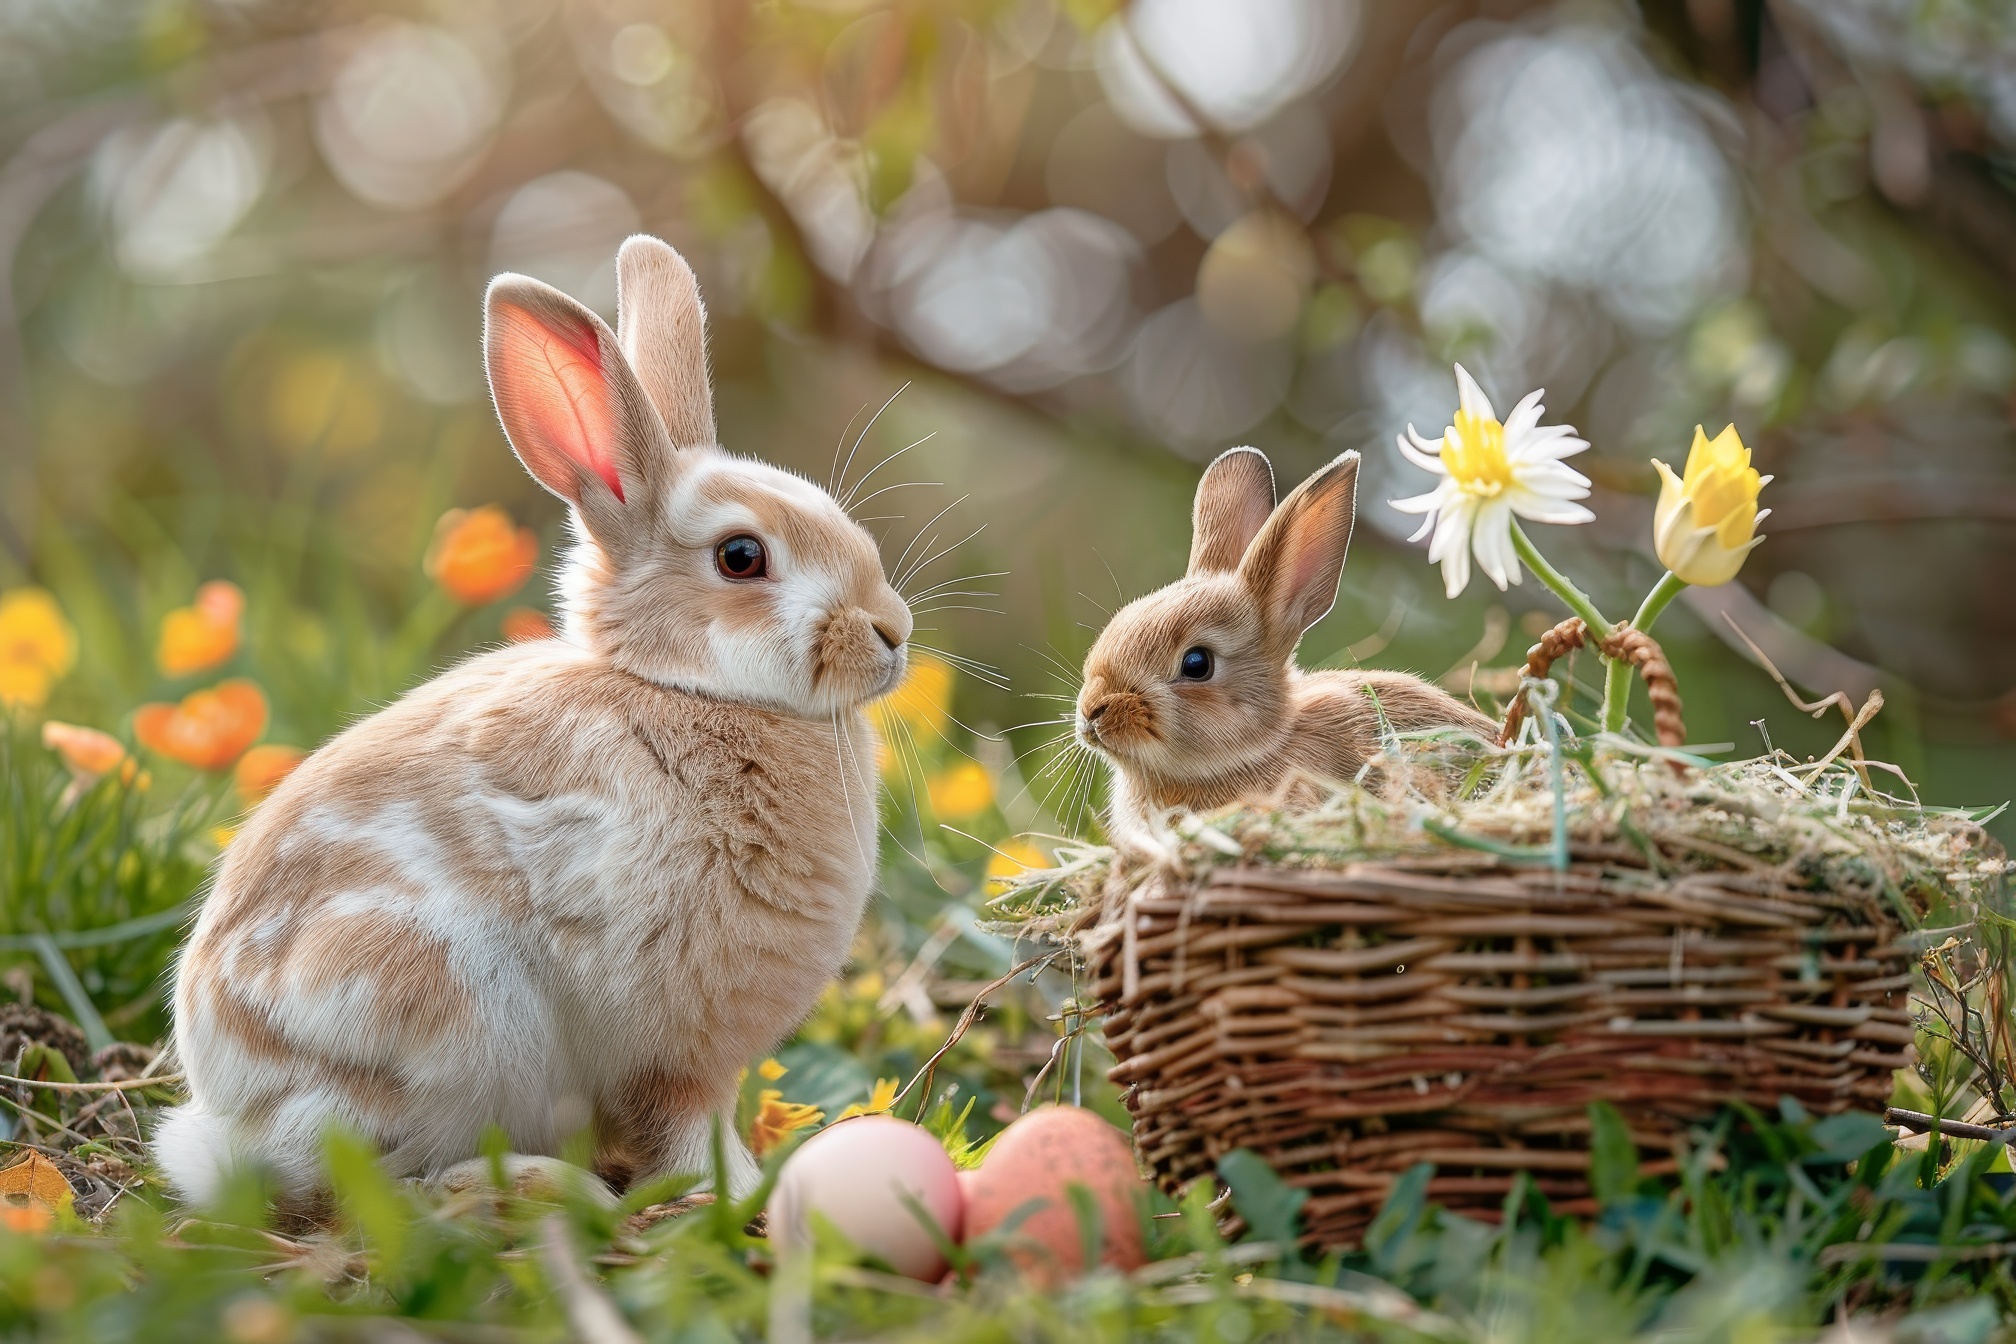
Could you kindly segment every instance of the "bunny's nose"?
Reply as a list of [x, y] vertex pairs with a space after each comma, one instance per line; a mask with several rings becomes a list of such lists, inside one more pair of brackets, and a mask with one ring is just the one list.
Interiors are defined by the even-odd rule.
[[1104, 714], [1110, 706], [1110, 702], [1102, 701], [1086, 711], [1084, 716], [1088, 722], [1095, 722]]

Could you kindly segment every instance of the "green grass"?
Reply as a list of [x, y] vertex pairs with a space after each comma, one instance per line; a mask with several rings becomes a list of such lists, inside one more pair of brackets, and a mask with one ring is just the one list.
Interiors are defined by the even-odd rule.
[[[1604, 1171], [1604, 1213], [1591, 1224], [1554, 1217], [1534, 1192], [1514, 1192], [1498, 1226], [1453, 1217], [1421, 1201], [1427, 1167], [1400, 1182], [1359, 1254], [1317, 1262], [1283, 1252], [1298, 1200], [1237, 1153], [1224, 1161], [1241, 1215], [1279, 1239], [1227, 1246], [1201, 1196], [1177, 1209], [1158, 1199], [1148, 1238], [1157, 1260], [1131, 1277], [1104, 1270], [1056, 1292], [1026, 1286], [1003, 1259], [1000, 1239], [974, 1247], [961, 1281], [937, 1288], [897, 1278], [834, 1239], [821, 1241], [806, 1297], [777, 1275], [767, 1242], [744, 1231], [763, 1195], [639, 1227], [629, 1216], [670, 1188], [635, 1193], [615, 1212], [590, 1203], [471, 1198], [446, 1206], [382, 1175], [363, 1144], [335, 1135], [327, 1146], [338, 1212], [331, 1230], [309, 1235], [268, 1225], [255, 1184], [236, 1189], [215, 1212], [190, 1220], [144, 1189], [123, 1196], [98, 1232], [74, 1228], [41, 1238], [0, 1233], [0, 1328], [8, 1339], [568, 1339], [568, 1314], [599, 1298], [648, 1340], [786, 1338], [796, 1315], [820, 1338], [941, 1340], [1320, 1339], [1551, 1341], [1561, 1339], [1759, 1340], [1808, 1338], [1844, 1307], [1899, 1318], [1897, 1339], [1989, 1340], [2016, 1296], [2004, 1261], [1964, 1260], [1950, 1251], [2016, 1240], [2016, 1210], [1987, 1171], [1991, 1155], [1980, 1148], [1939, 1175], [1937, 1159], [1899, 1155], [1871, 1117], [1813, 1118], [1791, 1111], [1777, 1116], [1730, 1113], [1700, 1132], [1676, 1180], [1640, 1180], [1624, 1146]], [[410, 1334], [386, 1333], [387, 1317], [407, 1323]]]
[[[611, 1306], [641, 1339], [1191, 1340], [1781, 1340], [1811, 1338], [1843, 1311], [1894, 1319], [1899, 1339], [1988, 1340], [2016, 1305], [2004, 1247], [2016, 1244], [2006, 1160], [1976, 1144], [1902, 1154], [1872, 1117], [1729, 1113], [1695, 1132], [1677, 1178], [1642, 1179], [1626, 1143], [1596, 1146], [1603, 1213], [1590, 1223], [1556, 1217], [1530, 1189], [1514, 1195], [1496, 1226], [1455, 1217], [1424, 1202], [1425, 1167], [1400, 1182], [1359, 1253], [1317, 1260], [1292, 1252], [1299, 1199], [1246, 1154], [1229, 1154], [1219, 1169], [1254, 1240], [1228, 1247], [1198, 1191], [1180, 1208], [1158, 1193], [1144, 1211], [1154, 1263], [1133, 1277], [1104, 1271], [1058, 1291], [1023, 1285], [992, 1244], [971, 1248], [965, 1281], [939, 1288], [894, 1278], [844, 1245], [823, 1242], [807, 1296], [777, 1276], [766, 1243], [743, 1230], [759, 1205], [703, 1208], [644, 1228], [622, 1217], [669, 1190], [638, 1191], [616, 1215], [587, 1203], [442, 1203], [386, 1179], [357, 1143], [331, 1137], [336, 1224], [316, 1233], [273, 1225], [254, 1186], [194, 1218], [152, 1178], [142, 1140], [172, 1087], [130, 1093], [131, 1112], [91, 1094], [5, 1088], [6, 1148], [49, 1151], [109, 1215], [39, 1236], [0, 1231], [0, 1338], [31, 1340], [556, 1340], [580, 1336], [569, 1317]], [[945, 1042], [962, 999], [1033, 951], [980, 927], [991, 849], [1015, 833], [1070, 831], [1084, 795], [950, 721], [905, 725], [885, 796], [884, 878], [848, 970], [780, 1056], [785, 1097], [835, 1114], [885, 1078], [910, 1079]], [[72, 798], [64, 770], [23, 715], [0, 732], [0, 982], [50, 1008], [143, 1044], [164, 1037], [166, 969], [239, 802], [225, 781], [149, 759], [147, 788], [106, 780]], [[372, 603], [339, 573], [322, 581], [353, 594], [310, 616], [305, 596], [249, 583], [248, 639], [224, 674], [255, 676], [274, 698], [278, 734], [308, 743], [493, 633], [496, 612], [457, 613], [424, 588]], [[1077, 1100], [1124, 1124], [1107, 1057], [1075, 1011], [1081, 987], [1062, 964], [1008, 986], [900, 1109], [977, 1146], [1032, 1101]], [[75, 572], [57, 590], [86, 632], [87, 660], [51, 710], [120, 733], [134, 699], [183, 693], [146, 676], [151, 621], [91, 590]], [[930, 783], [977, 758], [987, 766], [988, 800], [949, 822], [932, 814]], [[1922, 1106], [1941, 1112], [1965, 1103], [1954, 1054], [1929, 1038]], [[110, 649], [132, 664], [115, 673], [89, 664]], [[35, 936], [55, 936], [65, 980]]]

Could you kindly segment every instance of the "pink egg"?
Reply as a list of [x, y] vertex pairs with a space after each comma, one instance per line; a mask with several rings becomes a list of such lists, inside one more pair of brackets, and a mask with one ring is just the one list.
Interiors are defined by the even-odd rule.
[[958, 1174], [938, 1139], [919, 1126], [884, 1115], [867, 1115], [837, 1123], [808, 1139], [785, 1162], [767, 1208], [768, 1234], [780, 1258], [808, 1248], [812, 1242], [812, 1214], [819, 1214], [858, 1247], [905, 1275], [929, 1282], [936, 1282], [948, 1267], [935, 1239], [904, 1200], [914, 1199], [952, 1242], [961, 1237], [963, 1205]]
[[1043, 1106], [1014, 1121], [993, 1144], [979, 1169], [964, 1173], [965, 1233], [969, 1239], [985, 1236], [1032, 1199], [1042, 1204], [1015, 1228], [1009, 1243], [1009, 1258], [1037, 1283], [1054, 1284], [1083, 1271], [1083, 1244], [1078, 1220], [1066, 1188], [1074, 1182], [1085, 1186], [1098, 1204], [1102, 1226], [1100, 1262], [1125, 1271], [1145, 1263], [1140, 1204], [1148, 1192], [1138, 1173], [1131, 1144], [1125, 1134], [1091, 1111], [1073, 1107]]

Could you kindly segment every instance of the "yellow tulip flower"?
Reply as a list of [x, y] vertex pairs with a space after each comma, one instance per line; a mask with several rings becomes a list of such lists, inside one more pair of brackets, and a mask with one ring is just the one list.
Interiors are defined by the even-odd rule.
[[1655, 548], [1662, 563], [1679, 579], [1694, 586], [1717, 586], [1736, 578], [1749, 551], [1764, 538], [1755, 535], [1755, 527], [1770, 511], [1756, 508], [1761, 488], [1773, 478], [1761, 475], [1750, 465], [1751, 455], [1731, 424], [1712, 440], [1697, 426], [1683, 477], [1677, 477], [1664, 462], [1652, 460], [1663, 482], [1655, 514]]

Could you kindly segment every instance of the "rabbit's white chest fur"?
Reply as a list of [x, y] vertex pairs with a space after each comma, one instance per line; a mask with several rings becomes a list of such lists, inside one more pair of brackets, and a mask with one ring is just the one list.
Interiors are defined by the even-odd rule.
[[344, 733], [313, 756], [255, 815], [230, 850], [177, 975], [176, 1031], [193, 1098], [164, 1132], [160, 1151], [178, 1185], [201, 1198], [229, 1162], [254, 1157], [300, 1189], [312, 1185], [320, 1130], [335, 1119], [374, 1138], [396, 1171], [419, 1175], [472, 1155], [484, 1127], [500, 1123], [518, 1152], [549, 1152], [592, 1122], [612, 1164], [644, 1173], [704, 1167], [710, 1120], [732, 1106], [737, 1071], [794, 1027], [844, 961], [873, 878], [876, 838], [874, 737], [858, 712], [821, 722], [664, 691], [551, 641], [484, 655]]

